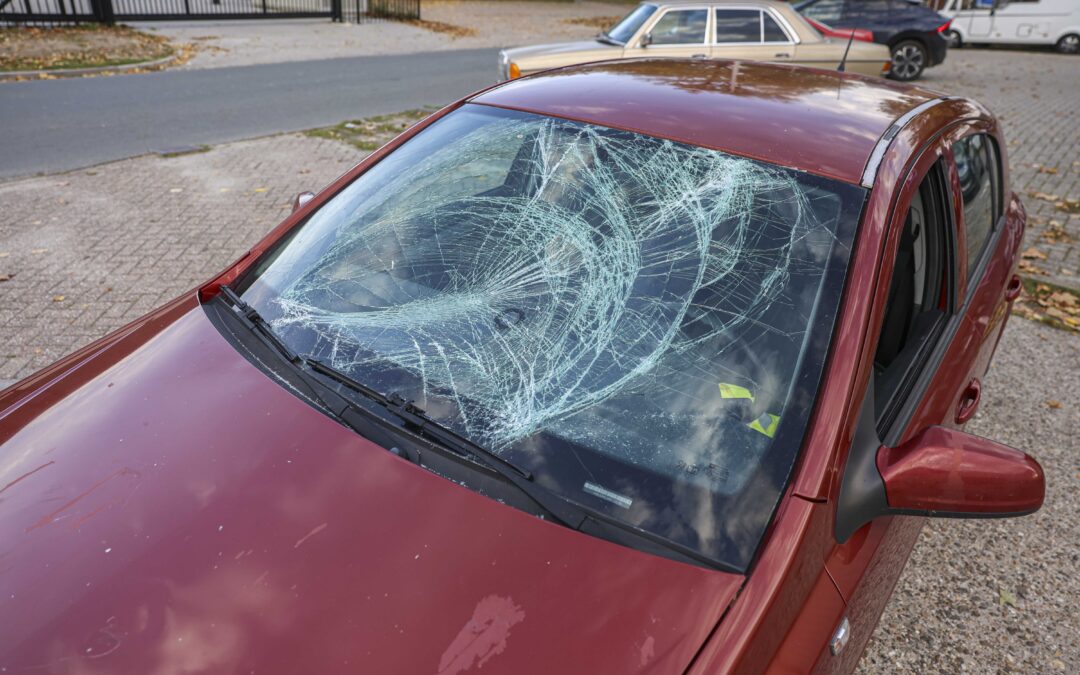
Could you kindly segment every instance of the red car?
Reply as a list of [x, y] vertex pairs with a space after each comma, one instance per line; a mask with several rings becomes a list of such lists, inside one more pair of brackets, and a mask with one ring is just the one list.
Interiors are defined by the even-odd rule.
[[1042, 468], [1026, 454], [959, 431], [979, 406], [980, 384], [1020, 286], [1014, 271], [1026, 214], [1009, 183], [1000, 126], [977, 102], [847, 74], [756, 63], [636, 60], [567, 68], [501, 84], [459, 101], [418, 124], [312, 198], [217, 278], [0, 394], [0, 666], [7, 672], [512, 673], [850, 672], [864, 649], [926, 516], [993, 517], [1032, 513], [1044, 500]]

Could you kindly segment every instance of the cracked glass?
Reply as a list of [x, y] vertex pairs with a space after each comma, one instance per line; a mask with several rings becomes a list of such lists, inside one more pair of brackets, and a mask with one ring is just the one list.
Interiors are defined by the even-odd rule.
[[243, 282], [243, 295], [292, 349], [330, 364], [383, 393], [397, 392], [452, 429], [530, 469], [539, 482], [585, 506], [729, 566], [747, 567], [790, 472], [808, 421], [829, 340], [864, 190], [792, 169], [627, 131], [471, 104], [450, 113], [389, 154], [320, 208], [276, 247]]

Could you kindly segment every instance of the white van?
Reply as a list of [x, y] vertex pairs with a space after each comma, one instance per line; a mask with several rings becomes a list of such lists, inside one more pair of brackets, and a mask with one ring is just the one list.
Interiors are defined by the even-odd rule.
[[952, 47], [975, 43], [1054, 45], [1062, 53], [1080, 53], [1080, 0], [947, 0], [939, 13], [954, 20], [946, 34]]

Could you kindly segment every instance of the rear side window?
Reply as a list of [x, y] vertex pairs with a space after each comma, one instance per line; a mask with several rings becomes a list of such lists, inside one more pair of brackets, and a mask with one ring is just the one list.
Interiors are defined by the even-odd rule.
[[953, 146], [963, 205], [964, 227], [966, 238], [965, 250], [969, 280], [977, 267], [980, 257], [991, 235], [997, 215], [999, 201], [996, 195], [1000, 181], [996, 151], [991, 140], [984, 134], [976, 134], [957, 141]]
[[757, 43], [761, 41], [761, 14], [759, 10], [753, 9], [716, 9], [716, 42], [721, 44], [726, 43]]

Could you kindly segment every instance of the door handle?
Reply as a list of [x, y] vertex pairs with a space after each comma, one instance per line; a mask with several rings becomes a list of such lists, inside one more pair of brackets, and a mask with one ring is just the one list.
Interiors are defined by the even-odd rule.
[[692, 59], [700, 60], [708, 58], [706, 54], [695, 54], [691, 56], [691, 60]]
[[1021, 293], [1022, 289], [1022, 283], [1021, 278], [1017, 275], [1013, 275], [1006, 287], [1005, 292], [1005, 297], [1006, 301], [1011, 302], [1017, 299]]
[[774, 58], [790, 58], [790, 53], [783, 52], [785, 53], [778, 53], [774, 54]]
[[974, 415], [978, 407], [981, 397], [981, 384], [977, 378], [973, 378], [963, 392], [960, 398], [955, 419], [957, 424], [963, 424], [970, 420]]

